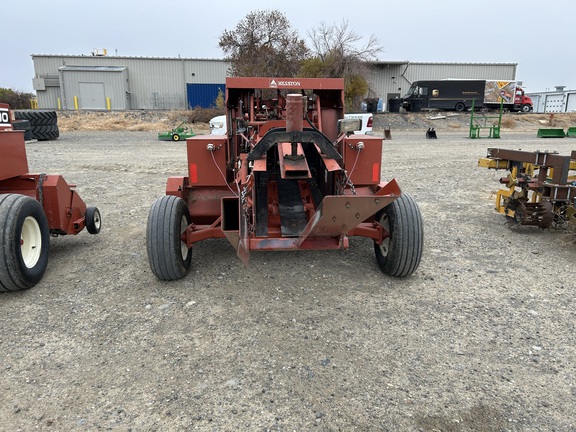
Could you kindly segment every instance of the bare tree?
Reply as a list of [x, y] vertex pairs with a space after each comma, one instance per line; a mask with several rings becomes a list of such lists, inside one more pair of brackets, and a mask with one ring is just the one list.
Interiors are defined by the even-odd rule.
[[302, 61], [309, 55], [309, 51], [304, 40], [300, 38], [297, 31], [293, 29], [290, 23], [284, 14], [276, 10], [270, 11], [253, 11], [237, 24], [234, 30], [224, 30], [219, 40], [219, 45], [225, 55], [227, 60], [231, 62], [232, 68], [231, 72], [233, 76], [281, 76], [292, 77], [296, 75], [300, 68]]
[[374, 34], [363, 45], [361, 42], [363, 38], [349, 28], [348, 22], [344, 20], [339, 24], [327, 24], [323, 22], [317, 27], [309, 31], [308, 35], [311, 43], [313, 56], [305, 61], [300, 71], [300, 76], [319, 77], [341, 77], [345, 79], [345, 95], [347, 104], [350, 109], [357, 109], [360, 101], [369, 91], [368, 80], [370, 72], [370, 62], [376, 60], [376, 55], [383, 50]]

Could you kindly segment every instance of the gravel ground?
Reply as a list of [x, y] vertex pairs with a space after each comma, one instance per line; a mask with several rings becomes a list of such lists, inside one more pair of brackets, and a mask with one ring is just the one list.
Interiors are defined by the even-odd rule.
[[421, 266], [411, 278], [394, 279], [380, 273], [369, 240], [353, 238], [347, 251], [253, 253], [249, 267], [243, 266], [226, 240], [209, 240], [194, 246], [193, 267], [187, 278], [169, 283], [156, 281], [149, 268], [145, 244], [146, 220], [152, 201], [163, 193], [167, 176], [186, 174], [185, 143], [159, 142], [151, 132], [66, 132], [56, 141], [27, 143], [30, 172], [61, 173], [87, 203], [98, 206], [104, 219], [101, 234], [52, 238], [48, 269], [42, 281], [30, 291], [0, 294], [2, 322], [0, 376], [0, 430], [103, 430], [323, 431], [571, 431], [576, 429], [576, 353], [574, 279], [576, 248], [562, 231], [536, 229], [510, 231], [493, 208], [493, 199], [502, 173], [476, 167], [488, 146], [530, 150], [549, 148], [568, 154], [576, 145], [574, 140], [537, 140], [534, 132], [504, 132], [501, 140], [468, 140], [466, 129], [438, 129], [438, 140], [425, 140], [423, 130], [392, 132], [392, 140], [384, 142], [383, 178], [394, 179], [418, 201], [425, 223], [425, 248]]

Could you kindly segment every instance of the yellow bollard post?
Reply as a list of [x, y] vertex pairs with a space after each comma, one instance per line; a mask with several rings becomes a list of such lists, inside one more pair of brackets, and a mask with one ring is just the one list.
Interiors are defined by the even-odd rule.
[[60, 98], [57, 98], [57, 102], [58, 110], [61, 110], [61, 102]]
[[74, 104], [75, 110], [78, 110], [78, 100], [77, 96], [74, 96]]
[[108, 111], [109, 110], [111, 109], [110, 98], [111, 97], [106, 97], [107, 107]]

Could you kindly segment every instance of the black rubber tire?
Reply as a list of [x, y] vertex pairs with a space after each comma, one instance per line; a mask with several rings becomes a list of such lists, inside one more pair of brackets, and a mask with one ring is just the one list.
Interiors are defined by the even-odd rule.
[[149, 213], [147, 225], [147, 250], [149, 262], [152, 272], [158, 279], [168, 281], [182, 278], [187, 274], [191, 264], [192, 249], [187, 247], [181, 240], [181, 235], [190, 223], [190, 217], [187, 205], [181, 198], [174, 196], [163, 196], [154, 202]]
[[59, 130], [57, 125], [51, 125], [47, 126], [32, 126], [32, 133], [35, 139], [40, 140], [38, 141], [57, 139], [59, 136]]
[[173, 135], [172, 136], [172, 140], [175, 141], [180, 141], [180, 135], [176, 134], [175, 134]]
[[57, 125], [57, 116], [56, 111], [36, 110], [26, 110], [24, 111], [15, 111], [14, 114], [15, 119], [24, 119], [29, 120], [32, 126], [42, 126]]
[[12, 125], [14, 130], [20, 130], [24, 131], [24, 139], [27, 141], [32, 140], [33, 138], [30, 121], [28, 120], [13, 120]]
[[455, 110], [458, 112], [464, 112], [466, 108], [465, 104], [461, 102], [455, 105]]
[[530, 105], [526, 104], [523, 104], [521, 108], [521, 112], [526, 113], [527, 113], [531, 112], [532, 108]]
[[48, 222], [44, 210], [38, 201], [30, 197], [18, 194], [0, 194], [0, 291], [16, 291], [30, 288], [41, 280], [47, 267], [49, 252], [49, 244], [50, 240]]
[[85, 214], [85, 224], [87, 231], [91, 234], [97, 234], [100, 232], [102, 224], [101, 215], [97, 207], [87, 207]]
[[423, 222], [420, 211], [416, 203], [410, 195], [404, 193], [400, 197], [376, 214], [375, 220], [383, 226], [390, 234], [389, 238], [381, 245], [374, 243], [375, 254], [378, 264], [383, 272], [388, 275], [398, 277], [404, 277], [413, 274], [418, 267], [422, 256], [424, 235]]

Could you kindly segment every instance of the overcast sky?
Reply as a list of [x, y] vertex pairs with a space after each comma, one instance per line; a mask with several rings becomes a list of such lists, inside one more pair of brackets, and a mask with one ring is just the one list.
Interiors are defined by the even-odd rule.
[[541, 1], [529, 0], [518, 1], [420, 0], [389, 1], [385, 0], [358, 1], [328, 0], [241, 1], [145, 0], [13, 0], [1, 2], [0, 17], [3, 45], [0, 63], [0, 87], [32, 92], [33, 64], [31, 54], [90, 55], [94, 48], [106, 48], [109, 55], [155, 57], [220, 58], [224, 55], [218, 47], [218, 38], [225, 29], [232, 30], [250, 11], [275, 9], [284, 13], [295, 29], [305, 38], [308, 31], [323, 22], [330, 24], [347, 20], [350, 28], [367, 39], [372, 33], [378, 37], [383, 48], [379, 61], [517, 63], [517, 77], [529, 92], [542, 91], [561, 85], [576, 90], [576, 56], [573, 51], [576, 38], [576, 2], [572, 0]]

